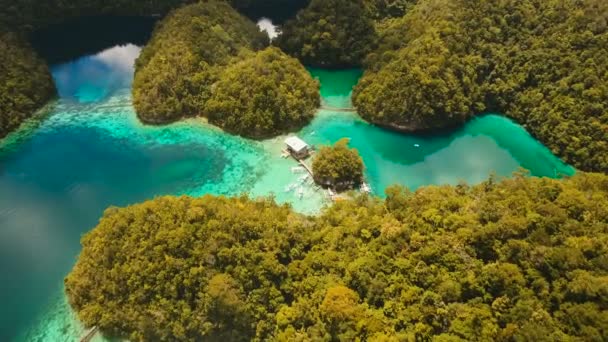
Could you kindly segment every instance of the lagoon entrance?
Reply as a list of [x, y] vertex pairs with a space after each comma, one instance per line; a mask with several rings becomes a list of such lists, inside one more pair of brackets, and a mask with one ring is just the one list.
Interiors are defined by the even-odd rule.
[[[80, 249], [79, 240], [82, 234], [92, 229], [107, 206], [124, 206], [165, 194], [200, 196], [204, 194], [274, 196], [278, 202], [289, 203], [299, 212], [314, 213], [328, 203], [325, 195], [295, 171], [296, 161], [281, 158], [284, 137], [258, 142], [229, 135], [195, 118], [162, 127], [143, 126], [137, 120], [131, 104], [130, 90], [133, 74], [133, 63], [141, 48], [134, 45], [123, 45], [53, 67], [52, 71], [61, 99], [49, 105], [43, 118], [29, 123], [0, 142], [0, 267], [5, 276], [0, 288], [2, 304], [0, 341], [69, 340], [82, 333], [65, 304], [62, 281], [71, 268]], [[387, 185], [400, 184], [415, 189], [421, 186], [438, 184], [479, 183], [492, 174], [507, 176], [521, 168], [529, 170], [532, 175], [553, 177], [574, 174], [574, 169], [566, 165], [516, 123], [495, 114], [478, 117], [457, 130], [429, 135], [409, 135], [387, 131], [364, 122], [355, 113], [339, 109], [351, 108], [350, 93], [362, 73], [358, 70], [334, 71], [311, 69], [311, 73], [321, 81], [323, 106], [337, 110], [321, 110], [313, 122], [297, 134], [307, 142], [316, 145], [331, 144], [344, 137], [350, 138], [351, 146], [358, 149], [366, 165], [366, 178], [377, 195], [382, 196]]]

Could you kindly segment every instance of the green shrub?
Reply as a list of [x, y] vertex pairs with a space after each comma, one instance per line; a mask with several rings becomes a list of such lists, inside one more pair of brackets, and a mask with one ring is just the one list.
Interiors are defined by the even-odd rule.
[[315, 154], [312, 165], [315, 182], [320, 185], [326, 187], [330, 187], [340, 191], [352, 189], [361, 184], [363, 180], [363, 170], [364, 168], [363, 161], [357, 150], [348, 148], [348, 139], [344, 138], [335, 143], [334, 147], [324, 146]]

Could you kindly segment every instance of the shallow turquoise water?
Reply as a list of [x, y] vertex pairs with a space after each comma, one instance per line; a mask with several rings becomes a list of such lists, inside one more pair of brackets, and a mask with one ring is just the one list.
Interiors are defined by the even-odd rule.
[[[280, 156], [283, 137], [261, 142], [255, 142], [228, 135], [198, 120], [190, 120], [163, 127], [142, 126], [136, 119], [130, 101], [133, 61], [140, 49], [129, 44], [52, 68], [62, 98], [49, 107], [46, 119], [32, 122], [0, 142], [0, 270], [5, 276], [0, 284], [0, 341], [70, 341], [81, 333], [80, 326], [73, 319], [62, 295], [62, 279], [69, 271], [78, 253], [80, 236], [94, 226], [106, 207], [113, 205], [123, 206], [164, 194], [202, 195], [206, 193], [230, 195], [249, 193], [253, 196], [274, 195], [279, 202], [289, 202], [299, 211], [313, 213], [326, 203], [324, 192], [316, 190], [302, 174], [292, 169], [297, 164]], [[298, 134], [308, 142], [316, 145], [332, 143], [343, 137], [350, 137], [352, 146], [359, 150], [366, 164], [366, 175], [376, 194], [381, 195], [386, 186], [396, 183], [414, 188], [428, 184], [454, 184], [463, 180], [474, 184], [486, 179], [491, 172], [507, 176], [522, 166], [538, 177], [574, 173], [573, 169], [563, 163], [515, 123], [496, 115], [483, 116], [450, 133], [422, 136], [393, 133], [367, 124], [352, 113], [325, 111], [319, 112], [316, 119]], [[359, 70], [342, 71], [310, 70], [321, 81], [324, 107], [350, 107], [350, 91], [361, 74]], [[300, 188], [304, 194], [301, 199], [297, 193]]]

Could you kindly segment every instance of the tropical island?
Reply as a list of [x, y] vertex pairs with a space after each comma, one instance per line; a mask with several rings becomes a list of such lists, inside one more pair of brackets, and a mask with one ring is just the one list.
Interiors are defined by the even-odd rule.
[[363, 161], [357, 150], [348, 148], [348, 139], [344, 138], [337, 142], [332, 146], [324, 146], [320, 148], [319, 152], [314, 155], [312, 166], [315, 182], [321, 186], [334, 189], [338, 191], [353, 190], [362, 184], [364, 176], [364, 166]]
[[353, 101], [359, 114], [365, 119], [380, 125], [402, 131], [430, 130], [457, 125], [480, 113], [502, 113], [520, 123], [558, 155], [582, 170], [608, 172], [608, 73], [608, 62], [604, 49], [608, 40], [608, 28], [605, 17], [608, 8], [605, 1], [540, 1], [536, 0], [491, 2], [484, 1], [444, 0], [440, 1], [420, 1], [404, 16], [381, 26], [378, 48], [366, 57], [366, 73], [354, 90]]
[[232, 133], [254, 138], [265, 138], [298, 129], [309, 123], [320, 103], [319, 86], [299, 62], [289, 57], [277, 48], [261, 49], [268, 45], [268, 37], [251, 21], [237, 12], [224, 2], [209, 1], [186, 6], [173, 12], [159, 24], [150, 43], [146, 45], [137, 61], [133, 91], [134, 105], [140, 119], [145, 123], [160, 124], [171, 122], [185, 117], [204, 116], [212, 123]]
[[482, 340], [532, 340], [537, 341], [600, 340], [608, 334], [606, 316], [608, 283], [606, 260], [608, 253], [608, 176], [597, 174], [581, 174], [566, 180], [537, 179], [520, 174], [502, 181], [491, 179], [477, 186], [468, 185], [429, 187], [413, 192], [397, 187], [388, 189], [386, 201], [367, 196], [334, 204], [315, 218], [301, 215], [268, 199], [229, 198], [208, 196], [202, 198], [163, 197], [127, 208], [108, 208], [98, 226], [83, 238], [83, 251], [65, 283], [70, 303], [86, 325], [99, 327], [103, 333], [136, 341], [174, 340], [181, 341], [222, 339], [232, 341], [269, 340], [287, 341], [300, 340], [436, 340], [459, 341]]

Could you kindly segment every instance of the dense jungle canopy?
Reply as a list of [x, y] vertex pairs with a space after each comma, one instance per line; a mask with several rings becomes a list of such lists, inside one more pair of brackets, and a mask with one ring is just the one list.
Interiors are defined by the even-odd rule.
[[83, 250], [74, 269], [66, 279], [67, 294], [80, 319], [88, 326], [99, 326], [104, 333], [126, 337], [133, 341], [154, 340], [194, 341], [204, 339], [214, 340], [343, 341], [365, 340], [508, 341], [601, 341], [608, 333], [608, 175], [582, 173], [563, 181], [516, 176], [502, 181], [491, 179], [477, 186], [460, 185], [422, 188], [415, 192], [396, 187], [388, 189], [386, 200], [368, 197], [337, 203], [316, 217], [305, 217], [265, 199], [206, 197], [197, 199], [166, 197], [125, 208], [108, 208], [98, 226], [82, 239]]
[[306, 65], [322, 67], [346, 67], [359, 66], [364, 58], [373, 48], [377, 39], [373, 21], [369, 12], [366, 8], [363, 0], [312, 0], [309, 6], [299, 12], [296, 17], [286, 22], [281, 28], [282, 33], [276, 40], [276, 44], [285, 52], [300, 59]]
[[211, 94], [211, 87], [218, 79], [224, 68], [236, 59], [240, 53], [257, 50], [267, 45], [268, 37], [258, 29], [254, 23], [237, 12], [225, 2], [212, 0], [182, 7], [172, 12], [158, 24], [149, 43], [145, 46], [136, 62], [136, 68], [133, 89], [133, 103], [139, 118], [145, 122], [158, 124], [173, 121], [183, 117], [199, 115], [204, 113], [205, 105]]
[[320, 103], [319, 85], [296, 59], [290, 58], [277, 48], [260, 50], [269, 44], [268, 36], [260, 31], [254, 23], [234, 10], [225, 2], [205, 1], [175, 10], [159, 23], [150, 42], [146, 46], [137, 60], [135, 78], [133, 86], [133, 102], [139, 118], [146, 123], [159, 124], [170, 122], [185, 117], [204, 116], [212, 123], [232, 133], [252, 138], [264, 138], [299, 129], [309, 123]]
[[582, 170], [608, 171], [608, 55], [604, 52], [608, 42], [608, 3], [600, 0], [527, 0], [475, 1], [455, 0], [420, 0], [403, 18], [381, 25], [379, 47], [366, 58], [366, 73], [355, 89], [353, 101], [361, 116], [369, 121], [396, 129], [410, 131], [439, 128], [459, 124], [477, 114], [488, 112], [503, 113], [522, 124], [556, 154]]
[[23, 37], [18, 34], [3, 30], [0, 26], [0, 139], [16, 128], [55, 95], [55, 87], [49, 70], [44, 61], [37, 56]]
[[222, 73], [218, 82], [214, 84], [210, 98], [207, 102], [204, 109], [210, 123], [214, 124], [232, 133], [253, 138], [261, 138], [268, 137], [291, 131], [297, 131], [310, 122], [320, 104], [319, 82], [313, 79], [308, 71], [302, 66], [298, 60], [288, 56], [277, 48], [270, 47], [228, 67]]
[[329, 187], [341, 191], [353, 189], [360, 185], [363, 180], [364, 165], [361, 157], [356, 149], [352, 149], [348, 147], [349, 139], [343, 138], [331, 146], [322, 146], [314, 156], [312, 164], [312, 168], [315, 182], [324, 187]]
[[365, 7], [373, 19], [380, 21], [386, 19], [393, 18], [397, 18], [401, 17], [416, 4], [418, 0], [364, 0]]

